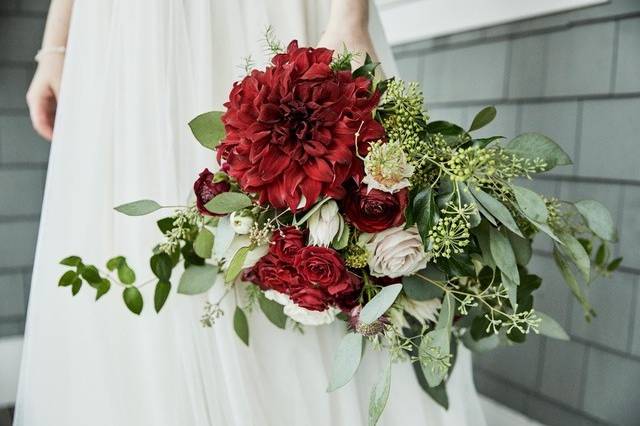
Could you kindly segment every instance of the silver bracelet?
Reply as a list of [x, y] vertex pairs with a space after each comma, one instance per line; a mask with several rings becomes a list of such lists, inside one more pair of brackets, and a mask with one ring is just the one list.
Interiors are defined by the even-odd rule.
[[66, 47], [64, 46], [59, 46], [55, 47], [51, 47], [41, 48], [36, 54], [34, 58], [35, 61], [38, 62], [46, 55], [53, 54], [59, 54], [64, 55], [66, 51]]

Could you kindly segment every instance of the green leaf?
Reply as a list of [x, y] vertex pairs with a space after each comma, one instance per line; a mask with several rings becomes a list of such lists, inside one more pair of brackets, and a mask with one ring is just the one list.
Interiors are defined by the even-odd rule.
[[585, 316], [588, 320], [591, 318], [594, 312], [585, 295], [580, 285], [576, 279], [567, 262], [558, 249], [554, 246], [553, 252], [553, 256], [556, 264], [560, 270], [564, 280], [575, 297], [581, 304], [583, 308]]
[[[403, 289], [406, 295], [411, 299], [418, 301], [423, 301], [430, 300], [434, 298], [438, 298], [442, 296], [443, 292], [438, 286], [427, 282], [422, 278], [416, 275], [402, 277]], [[424, 270], [418, 273], [423, 275]]]
[[339, 231], [334, 238], [331, 245], [336, 250], [342, 250], [347, 247], [349, 241], [350, 233], [350, 228], [347, 223], [343, 220], [341, 220], [340, 230]]
[[118, 267], [117, 272], [118, 278], [123, 284], [127, 285], [131, 285], [135, 282], [136, 278], [135, 272], [131, 269], [124, 259]]
[[494, 120], [497, 114], [495, 106], [489, 106], [484, 108], [475, 116], [469, 129], [469, 132], [480, 129], [480, 128], [484, 127]]
[[150, 258], [150, 265], [151, 269], [154, 274], [159, 280], [168, 281], [172, 275], [173, 262], [171, 258], [168, 254], [164, 253], [157, 253]]
[[515, 256], [509, 240], [503, 233], [492, 227], [490, 230], [490, 246], [491, 254], [497, 266], [502, 273], [503, 283], [507, 289], [512, 306], [516, 307], [517, 289], [517, 285], [519, 285], [519, 275]]
[[430, 244], [429, 232], [439, 219], [438, 209], [435, 202], [433, 189], [427, 188], [417, 193], [412, 202], [412, 214], [417, 226], [420, 235], [426, 246]]
[[371, 324], [384, 314], [391, 306], [395, 301], [402, 290], [402, 284], [394, 284], [385, 287], [368, 302], [363, 308], [358, 320], [364, 324]]
[[88, 265], [81, 268], [81, 275], [88, 283], [92, 284], [96, 284], [100, 283], [102, 279], [96, 267], [92, 265]]
[[471, 351], [481, 353], [490, 351], [498, 347], [500, 343], [500, 339], [498, 334], [491, 334], [490, 336], [482, 338], [478, 340], [474, 340], [470, 332], [466, 332], [463, 336], [461, 340], [465, 346]]
[[574, 263], [581, 274], [585, 282], [589, 282], [590, 278], [590, 258], [581, 243], [572, 235], [566, 232], [563, 232], [558, 235], [563, 244], [562, 246], [556, 245], [558, 249], [560, 249]]
[[597, 265], [602, 266], [605, 264], [608, 259], [609, 255], [609, 251], [606, 242], [603, 242], [599, 247], [596, 253], [595, 262]]
[[72, 287], [72, 295], [75, 296], [80, 290], [82, 285], [82, 281], [80, 277], [77, 277], [73, 282], [71, 285]]
[[251, 199], [245, 194], [234, 192], [225, 192], [216, 196], [207, 203], [206, 202], [205, 208], [209, 211], [216, 214], [228, 214], [253, 205]]
[[115, 210], [126, 215], [131, 216], [140, 216], [149, 214], [158, 210], [163, 207], [156, 202], [152, 200], [144, 199], [129, 203], [128, 203], [115, 207]]
[[541, 171], [548, 171], [559, 165], [568, 165], [572, 164], [570, 157], [564, 151], [559, 145], [549, 138], [543, 135], [535, 133], [525, 133], [513, 139], [505, 146], [506, 150], [519, 158], [528, 159], [534, 161], [537, 157], [546, 163], [546, 167]]
[[536, 315], [541, 321], [538, 327], [540, 334], [553, 338], [561, 340], [570, 340], [569, 336], [563, 328], [554, 319], [547, 315], [539, 311], [535, 311]]
[[70, 256], [65, 258], [60, 261], [60, 264], [64, 265], [69, 266], [75, 267], [82, 263], [82, 261], [80, 257], [76, 256]]
[[373, 62], [369, 54], [367, 52], [365, 59], [364, 64], [352, 72], [353, 77], [358, 77], [362, 76], [371, 79], [374, 77], [374, 73], [376, 68], [379, 64], [378, 62]]
[[452, 293], [445, 293], [440, 310], [437, 322], [435, 328], [438, 329], [444, 329], [451, 333], [451, 328], [455, 311], [455, 301], [451, 294]]
[[299, 221], [294, 219], [293, 224], [298, 226], [303, 224], [304, 223], [316, 212], [327, 202], [332, 198], [326, 197], [319, 201], [312, 207], [307, 211]]
[[593, 200], [582, 200], [573, 204], [585, 220], [588, 226], [591, 230], [595, 234], [602, 239], [608, 241], [614, 241], [617, 239], [615, 227], [613, 220], [609, 211], [605, 206], [598, 202]]
[[77, 273], [74, 271], [69, 270], [71, 271], [67, 271], [60, 277], [58, 285], [62, 287], [69, 286], [73, 284], [77, 277]]
[[243, 266], [248, 254], [252, 249], [252, 247], [248, 246], [247, 247], [243, 247], [237, 250], [229, 264], [229, 265], [225, 274], [225, 282], [229, 283], [233, 281], [239, 274], [242, 270]]
[[526, 217], [531, 219], [536, 222], [541, 223], [546, 223], [548, 216], [548, 212], [543, 198], [535, 192], [523, 187], [515, 185], [510, 185], [513, 191], [517, 202]]
[[179, 294], [192, 295], [204, 293], [212, 287], [216, 281], [218, 271], [218, 267], [210, 264], [206, 264], [201, 266], [195, 265], [188, 267], [183, 273], [180, 279], [177, 291]]
[[481, 219], [479, 208], [477, 207], [479, 203], [474, 198], [466, 184], [460, 182], [456, 182], [458, 196], [461, 205], [472, 205], [476, 207], [474, 210], [472, 210], [469, 216], [469, 223], [471, 228], [477, 227], [481, 223], [482, 217]]
[[160, 279], [157, 283], [155, 288], [154, 295], [154, 306], [156, 313], [159, 313], [169, 296], [171, 288], [171, 283], [166, 280]]
[[476, 188], [472, 192], [474, 196], [490, 214], [503, 224], [514, 233], [519, 236], [523, 236], [514, 219], [509, 210], [499, 201], [492, 197], [492, 196], [481, 190]]
[[427, 333], [423, 338], [419, 347], [419, 358], [423, 373], [430, 387], [438, 386], [444, 379], [449, 369], [444, 368], [436, 359], [443, 358], [450, 354], [450, 330], [443, 328], [438, 328]]
[[362, 357], [363, 339], [362, 335], [354, 333], [347, 333], [342, 339], [335, 354], [330, 375], [330, 381], [327, 391], [331, 392], [347, 384], [355, 374], [359, 366]]
[[141, 312], [143, 307], [143, 300], [142, 296], [140, 292], [135, 286], [129, 286], [124, 289], [123, 294], [123, 299], [125, 304], [130, 311], [138, 316]]
[[95, 300], [97, 301], [98, 300], [109, 291], [111, 287], [111, 282], [107, 279], [102, 279], [100, 283], [96, 285], [96, 295]]
[[258, 300], [260, 308], [268, 319], [276, 326], [282, 329], [284, 329], [286, 325], [287, 317], [283, 311], [283, 306], [276, 302], [266, 298], [263, 293], [260, 293]]
[[491, 254], [490, 247], [489, 234], [491, 226], [485, 221], [481, 223], [478, 227], [473, 230], [473, 233], [476, 237], [478, 241], [478, 244], [482, 253], [482, 257], [484, 264], [492, 269], [495, 269], [496, 265]]
[[223, 139], [225, 135], [224, 125], [220, 119], [224, 112], [216, 111], [211, 111], [199, 115], [193, 119], [188, 124], [193, 134], [200, 144], [204, 147], [213, 150], [215, 150], [221, 139]]
[[212, 232], [207, 229], [208, 228], [203, 227], [199, 231], [193, 244], [194, 252], [200, 257], [204, 259], [208, 259], [212, 257], [212, 253], [214, 238]]
[[249, 327], [247, 318], [243, 310], [238, 306], [236, 306], [233, 321], [234, 329], [238, 337], [248, 346], [249, 344]]
[[369, 426], [375, 426], [377, 423], [387, 403], [390, 391], [390, 385], [392, 364], [390, 359], [389, 360], [372, 390], [370, 395], [369, 408]]
[[511, 232], [506, 232], [512, 247], [518, 264], [522, 266], [526, 266], [531, 259], [532, 255], [532, 247], [531, 240], [516, 235]]
[[118, 256], [113, 258], [112, 258], [107, 261], [106, 266], [109, 271], [113, 271], [117, 269], [125, 259], [123, 256]]
[[608, 272], [612, 272], [619, 268], [623, 260], [622, 256], [611, 261], [606, 268]]

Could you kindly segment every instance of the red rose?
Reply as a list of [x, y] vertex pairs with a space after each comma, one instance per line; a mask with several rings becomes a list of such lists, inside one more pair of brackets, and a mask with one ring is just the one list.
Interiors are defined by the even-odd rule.
[[311, 285], [323, 288], [332, 296], [346, 292], [351, 289], [351, 282], [342, 258], [335, 250], [323, 247], [310, 246], [306, 246], [299, 251], [294, 261], [294, 265], [301, 279]]
[[382, 231], [389, 228], [403, 224], [405, 220], [405, 212], [408, 202], [408, 191], [406, 188], [392, 194], [375, 189], [369, 190], [366, 185], [362, 185], [344, 200], [344, 206], [345, 214], [349, 221], [360, 231], [372, 233]]
[[324, 311], [329, 305], [329, 301], [330, 299], [326, 292], [319, 288], [309, 287], [301, 287], [292, 292], [290, 296], [292, 301], [302, 308], [315, 311]]
[[280, 259], [289, 263], [292, 263], [296, 255], [304, 245], [304, 231], [289, 225], [288, 227], [283, 227], [275, 231], [272, 238], [270, 249], [269, 251]]
[[199, 177], [194, 184], [194, 190], [196, 197], [196, 202], [198, 210], [205, 215], [215, 216], [217, 215], [206, 209], [205, 205], [218, 194], [229, 191], [230, 187], [229, 183], [225, 181], [214, 183], [214, 174], [207, 169], [204, 169], [199, 175]]
[[265, 71], [255, 70], [241, 81], [235, 83], [225, 106], [228, 110], [222, 117], [227, 135], [218, 148], [218, 160], [225, 159], [229, 167], [229, 175], [237, 180], [244, 192], [257, 194], [260, 203], [296, 211], [304, 196], [305, 208], [310, 207], [322, 194], [339, 200], [346, 194], [342, 184], [353, 175], [358, 179], [363, 175], [362, 161], [356, 157], [356, 133], [358, 133], [358, 150], [365, 156], [369, 143], [384, 137], [384, 129], [373, 117], [372, 112], [379, 102], [380, 92], [371, 92], [371, 82], [365, 77], [353, 77], [349, 71], [333, 71], [330, 67], [333, 51], [322, 48], [300, 48], [294, 40], [285, 53], [276, 55]]
[[269, 253], [260, 259], [246, 276], [249, 280], [260, 286], [261, 289], [266, 290], [272, 289], [282, 293], [289, 294], [292, 286], [297, 287], [298, 277], [295, 268], [290, 264], [283, 262], [276, 258], [273, 254]]

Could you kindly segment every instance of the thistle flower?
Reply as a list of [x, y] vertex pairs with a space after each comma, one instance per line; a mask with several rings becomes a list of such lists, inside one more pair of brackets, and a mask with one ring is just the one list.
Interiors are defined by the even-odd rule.
[[397, 142], [391, 142], [384, 144], [379, 141], [371, 145], [367, 156], [364, 161], [366, 175], [362, 182], [367, 185], [369, 190], [373, 189], [377, 189], [385, 192], [394, 193], [411, 185], [409, 179], [413, 175], [414, 167], [408, 161], [407, 157], [402, 148], [401, 144]]

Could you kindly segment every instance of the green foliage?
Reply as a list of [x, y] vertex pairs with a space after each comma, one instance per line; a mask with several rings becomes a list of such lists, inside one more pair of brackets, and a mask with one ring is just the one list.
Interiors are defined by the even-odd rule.
[[189, 126], [194, 136], [202, 146], [208, 149], [215, 150], [218, 145], [220, 140], [224, 138], [225, 134], [224, 126], [221, 120], [223, 112], [217, 111], [211, 111], [199, 115], [189, 122]]
[[553, 338], [561, 340], [569, 340], [570, 338], [566, 332], [554, 319], [547, 315], [539, 311], [536, 311], [536, 314], [541, 321], [539, 326], [539, 330], [540, 334]]
[[494, 217], [504, 225], [512, 232], [517, 235], [522, 237], [523, 235], [510, 212], [502, 203], [480, 189], [476, 189], [471, 192], [477, 201]]
[[206, 292], [215, 284], [218, 273], [218, 267], [213, 265], [206, 264], [204, 265], [194, 265], [187, 268], [183, 273], [180, 279], [177, 292], [181, 294], [190, 295], [200, 294]]
[[130, 216], [141, 216], [146, 215], [158, 210], [163, 207], [153, 200], [144, 199], [128, 203], [115, 207], [115, 210], [123, 214]]
[[391, 306], [393, 304], [403, 288], [402, 284], [394, 284], [382, 288], [382, 290], [371, 299], [363, 308], [359, 317], [359, 321], [363, 324], [371, 324], [383, 315]]
[[547, 221], [548, 213], [544, 199], [536, 193], [526, 188], [514, 185], [510, 185], [518, 204], [525, 216], [537, 223], [544, 223]]
[[131, 286], [127, 286], [123, 291], [122, 296], [125, 304], [130, 311], [138, 316], [140, 314], [143, 308], [143, 299], [141, 294], [139, 290], [135, 287]]
[[[443, 293], [442, 289], [432, 284], [430, 284], [423, 279], [415, 275], [410, 276], [406, 276], [402, 278], [403, 289], [406, 295], [412, 300], [423, 301], [430, 300], [437, 297], [441, 297]], [[426, 271], [420, 271], [420, 275], [426, 275]]]
[[248, 246], [239, 249], [234, 255], [228, 266], [227, 270], [225, 274], [225, 282], [229, 283], [234, 281], [239, 274], [242, 270], [245, 261], [248, 254], [254, 247]]
[[200, 257], [204, 259], [211, 259], [214, 240], [213, 234], [206, 227], [202, 227], [198, 233], [193, 244], [194, 252]]
[[570, 157], [564, 151], [561, 147], [549, 138], [543, 135], [536, 133], [525, 133], [511, 140], [505, 147], [507, 151], [517, 157], [534, 161], [538, 159], [545, 163], [540, 171], [548, 171], [559, 165], [567, 165], [572, 164]]
[[502, 280], [503, 284], [507, 290], [512, 307], [516, 307], [517, 287], [520, 282], [516, 259], [509, 240], [503, 233], [494, 228], [490, 228], [490, 248], [492, 257], [495, 263], [502, 273]]
[[601, 203], [593, 200], [582, 200], [573, 204], [582, 216], [593, 233], [605, 241], [615, 241], [617, 238], [614, 223], [610, 213]]
[[480, 129], [484, 127], [490, 123], [495, 119], [497, 112], [494, 106], [489, 106], [484, 108], [475, 116], [469, 129], [469, 132]]
[[387, 403], [390, 391], [391, 372], [392, 366], [391, 360], [389, 360], [382, 372], [371, 392], [369, 404], [369, 413], [368, 422], [369, 426], [375, 426], [377, 423]]
[[425, 188], [417, 193], [413, 198], [410, 206], [408, 207], [412, 212], [411, 216], [417, 227], [420, 235], [428, 250], [431, 240], [429, 237], [429, 232], [439, 220], [439, 212], [435, 202], [433, 189], [429, 188]]
[[330, 380], [327, 391], [332, 392], [347, 384], [355, 374], [359, 366], [362, 357], [363, 343], [363, 335], [354, 333], [348, 333], [341, 341], [335, 354], [330, 375]]
[[246, 195], [242, 193], [232, 192], [225, 192], [216, 196], [205, 205], [206, 209], [216, 214], [228, 214], [253, 205], [251, 199]]
[[167, 300], [171, 290], [171, 283], [166, 280], [160, 279], [157, 283], [155, 288], [154, 295], [154, 309], [158, 314], [165, 304]]
[[118, 278], [122, 284], [131, 285], [135, 282], [136, 278], [135, 273], [130, 267], [123, 256], [118, 256], [109, 260], [106, 265], [109, 271], [117, 271]]
[[156, 277], [160, 280], [168, 281], [171, 277], [173, 266], [173, 262], [171, 258], [168, 254], [164, 253], [157, 253], [150, 258], [150, 266], [153, 273]]
[[283, 306], [276, 302], [266, 298], [263, 293], [260, 293], [258, 300], [259, 305], [261, 309], [269, 321], [279, 328], [283, 329], [286, 327], [287, 317], [283, 311]]
[[249, 344], [249, 326], [248, 321], [246, 315], [242, 309], [238, 306], [236, 306], [233, 319], [234, 329], [238, 337], [248, 346]]

